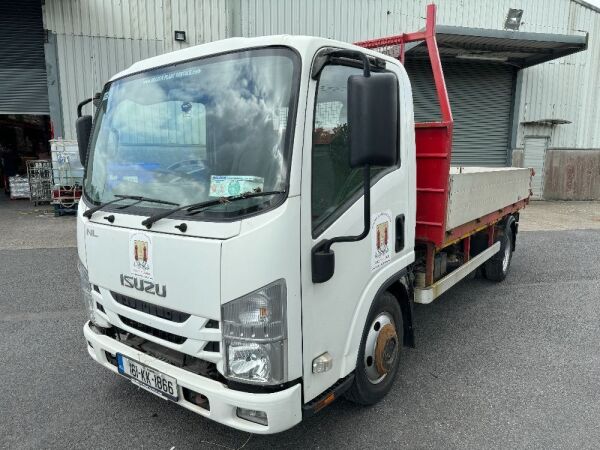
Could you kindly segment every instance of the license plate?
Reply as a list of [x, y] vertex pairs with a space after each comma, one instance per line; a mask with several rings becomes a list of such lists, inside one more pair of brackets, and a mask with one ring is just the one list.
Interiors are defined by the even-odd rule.
[[118, 371], [127, 377], [135, 384], [159, 396], [177, 402], [178, 396], [177, 382], [174, 378], [164, 374], [149, 367], [117, 353]]

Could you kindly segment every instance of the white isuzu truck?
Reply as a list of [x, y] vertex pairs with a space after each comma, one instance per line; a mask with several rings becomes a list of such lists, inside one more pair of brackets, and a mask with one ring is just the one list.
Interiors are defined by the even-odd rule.
[[[354, 45], [315, 37], [283, 36], [226, 39], [143, 60], [113, 77], [94, 99], [95, 119], [79, 110], [77, 128], [81, 159], [86, 162], [84, 193], [77, 216], [78, 257], [83, 295], [89, 319], [83, 328], [89, 355], [98, 363], [147, 390], [217, 422], [252, 433], [274, 433], [288, 429], [343, 395], [360, 404], [374, 404], [391, 389], [406, 346], [414, 346], [413, 303], [428, 303], [478, 268], [490, 280], [501, 281], [508, 271], [518, 229], [518, 212], [529, 201], [531, 172], [527, 169], [450, 167], [453, 120], [435, 39], [433, 6], [429, 6], [426, 30]], [[411, 85], [402, 63], [405, 42], [426, 41], [443, 121], [414, 124]]]

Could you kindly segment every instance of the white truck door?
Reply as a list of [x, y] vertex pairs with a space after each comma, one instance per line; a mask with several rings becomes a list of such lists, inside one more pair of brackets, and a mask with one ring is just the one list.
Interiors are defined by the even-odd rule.
[[[332, 246], [335, 256], [335, 274], [325, 283], [313, 283], [311, 273], [311, 249], [322, 240], [344, 235], [359, 235], [363, 229], [362, 169], [350, 169], [347, 118], [347, 80], [350, 75], [362, 75], [362, 69], [345, 65], [329, 64], [322, 69], [318, 80], [310, 83], [306, 114], [306, 131], [303, 155], [301, 233], [303, 354], [305, 401], [309, 401], [354, 369], [358, 348], [349, 344], [349, 333], [362, 333], [365, 316], [378, 287], [413, 260], [414, 224], [414, 201], [411, 197], [409, 174], [414, 170], [414, 151], [407, 157], [407, 145], [414, 149], [414, 137], [412, 127], [412, 106], [407, 111], [401, 106], [400, 114], [403, 128], [410, 129], [409, 136], [403, 130], [399, 166], [372, 170], [371, 197], [371, 227], [369, 235], [360, 242], [337, 243]], [[312, 374], [312, 360], [327, 351], [333, 358], [333, 367], [327, 373]], [[393, 70], [400, 80], [401, 99], [411, 101], [408, 80], [402, 69], [394, 66]], [[404, 234], [405, 247], [396, 249], [396, 238]], [[405, 225], [396, 230], [396, 221]]]

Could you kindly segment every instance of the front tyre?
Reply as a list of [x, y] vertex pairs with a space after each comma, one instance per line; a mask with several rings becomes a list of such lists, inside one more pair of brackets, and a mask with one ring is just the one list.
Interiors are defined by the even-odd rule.
[[390, 391], [399, 368], [400, 354], [403, 344], [403, 328], [402, 313], [398, 301], [395, 296], [388, 292], [385, 292], [375, 300], [368, 315], [360, 346], [354, 380], [351, 387], [346, 393], [346, 397], [353, 402], [364, 405], [371, 405], [378, 402]]

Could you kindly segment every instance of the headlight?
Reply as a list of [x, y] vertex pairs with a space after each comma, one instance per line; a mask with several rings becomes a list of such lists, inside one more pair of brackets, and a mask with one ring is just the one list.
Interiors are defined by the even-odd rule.
[[80, 260], [78, 262], [78, 268], [80, 277], [80, 281], [82, 292], [82, 297], [85, 309], [89, 318], [92, 322], [95, 322], [94, 301], [92, 295], [92, 290], [91, 285], [89, 281], [88, 274], [87, 270]]
[[226, 362], [226, 377], [244, 382], [266, 384], [279, 384], [286, 381], [287, 353], [286, 292], [285, 280], [281, 279], [247, 295], [223, 305], [222, 310], [223, 334]]

